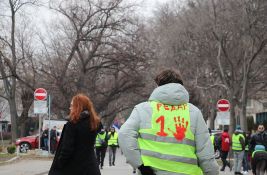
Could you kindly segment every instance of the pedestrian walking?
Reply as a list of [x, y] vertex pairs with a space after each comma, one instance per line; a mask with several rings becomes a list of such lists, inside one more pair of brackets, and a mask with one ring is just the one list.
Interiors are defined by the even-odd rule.
[[250, 134], [248, 131], [247, 133], [245, 132], [243, 133], [245, 140], [245, 148], [244, 155], [242, 163], [243, 171], [240, 173], [244, 174], [248, 174], [249, 168], [250, 168], [249, 163], [249, 148], [250, 138]]
[[265, 151], [266, 148], [262, 145], [256, 145], [255, 148], [255, 150], [252, 155], [252, 163], [251, 161], [252, 167], [252, 171], [254, 175], [264, 175], [266, 171], [267, 174], [267, 151]]
[[93, 104], [87, 96], [83, 94], [78, 94], [73, 97], [70, 106], [70, 120], [64, 126], [57, 150], [50, 170], [48, 175], [101, 175], [100, 172], [94, 150], [94, 147], [97, 133], [100, 131], [100, 119], [95, 111]]
[[97, 135], [95, 144], [97, 160], [98, 161], [98, 165], [99, 165], [101, 169], [103, 169], [104, 163], [104, 159], [105, 157], [108, 144], [107, 145], [108, 141], [108, 135], [104, 128], [102, 128], [100, 132]]
[[257, 130], [257, 132], [253, 135], [252, 135], [250, 143], [250, 150], [253, 152], [255, 150], [255, 146], [258, 145], [262, 145], [266, 148], [264, 149], [267, 149], [267, 131], [266, 133], [265, 128], [263, 124], [259, 124]]
[[224, 129], [224, 131], [219, 138], [218, 142], [219, 142], [220, 147], [219, 150], [220, 148], [220, 153], [221, 159], [223, 163], [223, 165], [221, 169], [220, 170], [220, 171], [224, 171], [226, 166], [228, 166], [231, 172], [231, 166], [229, 161], [227, 161], [227, 157], [230, 149], [230, 135], [228, 133], [228, 129]]
[[108, 135], [108, 141], [109, 157], [109, 166], [115, 166], [116, 152], [118, 145], [118, 133], [116, 132], [114, 127], [112, 127]]
[[48, 132], [48, 127], [46, 127], [43, 132], [41, 138], [43, 141], [43, 146], [44, 148], [43, 149], [47, 151], [48, 149], [48, 134], [49, 130]]
[[50, 132], [50, 142], [51, 154], [55, 154], [56, 150], [57, 140], [57, 133], [56, 129], [57, 129], [55, 125], [52, 130]]
[[142, 175], [178, 175], [182, 174], [193, 175], [200, 175], [204, 174], [215, 175], [219, 174], [219, 168], [214, 156], [214, 149], [210, 139], [208, 130], [200, 110], [195, 106], [189, 102], [189, 95], [183, 84], [180, 74], [174, 70], [168, 69], [159, 73], [155, 79], [158, 86], [152, 93], [148, 101], [140, 104], [136, 105], [127, 121], [122, 126], [119, 132], [119, 144], [127, 160], [133, 167], [138, 168]]
[[238, 125], [233, 135], [232, 136], [232, 148], [234, 156], [234, 170], [235, 174], [242, 174], [241, 172], [243, 156], [244, 156], [245, 144], [245, 139], [242, 131], [239, 125]]

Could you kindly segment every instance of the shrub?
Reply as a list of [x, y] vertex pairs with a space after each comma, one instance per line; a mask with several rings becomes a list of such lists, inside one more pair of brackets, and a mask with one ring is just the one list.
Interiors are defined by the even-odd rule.
[[7, 149], [8, 153], [11, 154], [15, 153], [16, 149], [16, 146], [12, 145], [13, 146], [8, 146]]

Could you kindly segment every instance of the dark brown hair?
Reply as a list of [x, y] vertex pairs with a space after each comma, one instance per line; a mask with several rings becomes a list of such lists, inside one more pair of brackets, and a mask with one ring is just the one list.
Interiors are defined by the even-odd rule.
[[80, 115], [84, 110], [88, 110], [88, 111], [90, 115], [89, 119], [91, 128], [92, 130], [96, 130], [97, 129], [100, 122], [100, 118], [97, 114], [94, 108], [93, 104], [90, 99], [86, 95], [82, 94], [76, 94], [72, 99], [72, 106], [70, 114], [70, 121], [74, 123], [75, 123], [80, 119]]
[[171, 69], [168, 69], [164, 70], [157, 75], [155, 79], [154, 79], [158, 86], [159, 86], [170, 83], [178, 83], [182, 85], [183, 85], [183, 81], [181, 75], [178, 71], [175, 71]]

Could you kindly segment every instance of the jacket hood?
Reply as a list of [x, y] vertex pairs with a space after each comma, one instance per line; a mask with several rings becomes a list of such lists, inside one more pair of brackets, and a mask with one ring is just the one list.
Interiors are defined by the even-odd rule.
[[230, 136], [229, 135], [227, 132], [223, 132], [222, 135], [222, 137], [226, 138]]
[[149, 99], [149, 101], [156, 101], [160, 102], [164, 104], [173, 105], [178, 105], [186, 103], [190, 102], [189, 101], [189, 95], [187, 90], [181, 84], [175, 83], [170, 83], [158, 87], [153, 91]]

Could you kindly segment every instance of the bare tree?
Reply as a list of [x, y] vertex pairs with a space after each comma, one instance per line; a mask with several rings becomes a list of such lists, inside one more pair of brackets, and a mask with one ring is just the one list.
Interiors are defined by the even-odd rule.
[[142, 94], [140, 89], [144, 86], [143, 79], [145, 71], [148, 67], [148, 63], [153, 56], [153, 52], [150, 49], [150, 44], [144, 33], [143, 25], [139, 24], [138, 19], [133, 18], [128, 14], [133, 11], [132, 6], [126, 6], [122, 4], [120, 0], [113, 0], [109, 1], [96, 1], [62, 2], [58, 4], [51, 4], [52, 9], [62, 16], [62, 20], [57, 27], [57, 30], [52, 31], [57, 35], [52, 36], [51, 45], [44, 39], [44, 53], [46, 62], [42, 66], [41, 73], [45, 76], [47, 89], [52, 93], [53, 97], [54, 110], [59, 114], [63, 112], [63, 116], [67, 114], [71, 97], [78, 92], [88, 93], [96, 105], [96, 108], [103, 118], [107, 117], [114, 118], [116, 113], [132, 107], [134, 102], [128, 101], [123, 103], [122, 99], [130, 94]]
[[[6, 5], [9, 12], [8, 12], [2, 16], [5, 20], [7, 17], [7, 24], [9, 28], [7, 32], [3, 32], [0, 36], [0, 42], [1, 46], [0, 53], [0, 61], [1, 79], [4, 85], [4, 94], [0, 96], [8, 101], [10, 109], [11, 120], [12, 142], [17, 138], [17, 121], [18, 115], [16, 101], [16, 97], [17, 79], [24, 81], [20, 77], [17, 70], [20, 59], [18, 56], [18, 52], [16, 36], [16, 23], [17, 25], [16, 17], [19, 12], [25, 6], [29, 5], [33, 5], [38, 1], [34, 0], [29, 0], [25, 1], [19, 0], [9, 0]], [[5, 24], [0, 24], [3, 26]]]
[[[266, 52], [266, 21], [266, 1], [214, 1], [197, 1], [188, 1], [188, 5], [183, 7], [177, 11], [176, 9], [172, 9], [160, 19], [166, 19], [162, 21], [168, 24], [165, 32], [168, 34], [164, 39], [160, 40], [163, 46], [167, 47], [168, 51], [167, 55], [171, 55], [172, 59], [168, 59], [169, 62], [177, 62], [177, 66], [182, 68], [186, 66], [187, 68], [183, 74], [192, 81], [197, 80], [195, 85], [204, 89], [216, 88], [215, 90], [221, 93], [221, 97], [229, 98], [231, 105], [231, 114], [230, 131], [233, 131], [236, 121], [235, 108], [241, 106], [243, 111], [240, 119], [241, 123], [241, 127], [245, 130], [247, 129], [245, 114], [246, 100], [251, 92], [255, 93], [266, 86], [266, 73], [266, 69], [262, 65], [266, 64], [265, 54]], [[216, 99], [215, 95], [211, 98]]]

